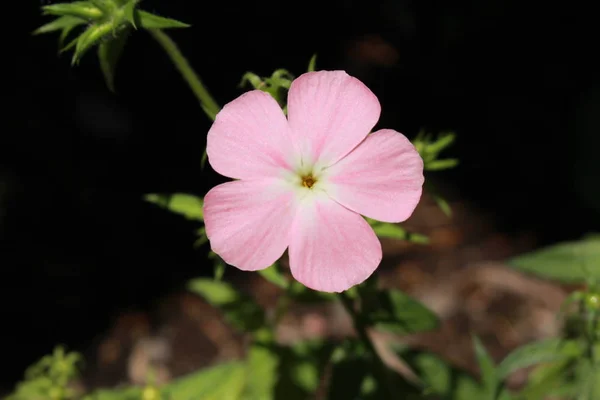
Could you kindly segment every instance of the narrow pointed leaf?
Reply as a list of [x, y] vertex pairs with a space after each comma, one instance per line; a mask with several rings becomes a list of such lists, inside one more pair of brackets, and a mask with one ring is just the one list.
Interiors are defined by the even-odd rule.
[[366, 321], [372, 326], [378, 329], [389, 331], [398, 334], [410, 334], [418, 332], [428, 331], [436, 328], [439, 324], [439, 320], [435, 314], [417, 300], [409, 296], [400, 290], [390, 289], [391, 290], [376, 291], [373, 296], [365, 296], [363, 293], [363, 307], [361, 312]]
[[[201, 160], [201, 164], [200, 164], [202, 171], [205, 167], [206, 163], [208, 159], [208, 157], [206, 149], [205, 149], [202, 156]], [[206, 110], [205, 111], [206, 113]]]
[[108, 35], [113, 33], [113, 25], [110, 21], [105, 23], [90, 26], [86, 31], [80, 35], [78, 39], [73, 57], [73, 64], [79, 61], [86, 52], [92, 47], [97, 44], [99, 40]]
[[89, 0], [90, 4], [91, 3], [102, 10], [107, 10], [110, 8], [110, 4], [111, 0]]
[[497, 368], [497, 375], [500, 380], [506, 379], [509, 375], [518, 370], [542, 363], [547, 363], [562, 360], [566, 360], [581, 356], [583, 350], [581, 344], [575, 341], [565, 341], [559, 338], [553, 338], [531, 343], [524, 345], [514, 350], [504, 358]]
[[289, 286], [289, 282], [282, 274], [278, 264], [276, 263], [271, 266], [265, 269], [259, 270], [258, 273], [264, 278], [268, 281], [281, 288], [285, 289]]
[[427, 151], [433, 154], [437, 154], [451, 145], [456, 139], [456, 135], [452, 132], [444, 133], [439, 135], [436, 141], [428, 145]]
[[600, 279], [600, 239], [591, 237], [577, 241], [573, 241], [560, 243], [518, 256], [509, 260], [508, 264], [519, 270], [546, 278], [558, 280], [567, 283], [585, 282], [589, 279]]
[[474, 335], [473, 338], [473, 342], [475, 351], [475, 355], [480, 369], [482, 383], [485, 389], [487, 395], [486, 400], [495, 400], [496, 393], [498, 386], [498, 381], [495, 363], [478, 337]]
[[458, 165], [459, 161], [456, 159], [445, 159], [441, 160], [435, 160], [428, 163], [426, 163], [425, 168], [427, 170], [432, 171], [448, 169], [452, 168]]
[[191, 26], [191, 25], [172, 19], [163, 17], [140, 10], [136, 10], [139, 23], [139, 26], [146, 29], [157, 29], [180, 28], [186, 28]]
[[59, 30], [69, 29], [68, 28], [72, 29], [73, 27], [87, 23], [85, 19], [68, 15], [65, 15], [54, 20], [36, 29], [32, 34], [36, 35], [38, 34], [42, 34]]
[[189, 282], [188, 286], [189, 290], [201, 296], [209, 303], [213, 306], [221, 310], [228, 322], [241, 331], [249, 331], [254, 332], [264, 327], [266, 322], [265, 317], [264, 310], [249, 296], [240, 292], [230, 284], [222, 281], [216, 281], [212, 279], [198, 278]]
[[203, 199], [194, 195], [182, 193], [176, 193], [168, 195], [149, 194], [144, 196], [144, 199], [149, 202], [156, 204], [176, 214], [182, 215], [188, 219], [192, 220], [203, 221]]
[[311, 58], [309, 62], [308, 68], [308, 72], [312, 72], [315, 71], [316, 65], [317, 54], [314, 54]]
[[136, 29], [137, 29], [136, 22], [136, 15], [135, 10], [136, 12], [137, 1], [130, 1], [130, 2], [126, 4], [123, 10], [124, 12], [125, 19]]
[[246, 366], [243, 362], [232, 361], [227, 363], [218, 365], [204, 369], [198, 371], [174, 380], [166, 385], [162, 390], [165, 399], [177, 399], [186, 400], [197, 399], [218, 400], [222, 399], [235, 400], [240, 400], [246, 379]]
[[98, 55], [100, 66], [108, 88], [111, 92], [115, 92], [114, 80], [115, 78], [115, 73], [118, 62], [122, 54], [130, 32], [128, 31], [122, 33], [115, 39], [103, 42], [98, 47]]
[[274, 389], [277, 383], [279, 376], [279, 369], [281, 361], [277, 353], [267, 347], [255, 344], [249, 348], [247, 359], [247, 376], [246, 383], [242, 397], [242, 400], [271, 400], [275, 398], [275, 394]]
[[63, 16], [67, 15], [87, 19], [96, 20], [103, 17], [104, 14], [102, 10], [91, 3], [86, 1], [77, 1], [79, 2], [65, 3], [60, 3], [43, 6], [42, 10], [45, 15], [52, 15]]
[[[60, 52], [63, 52], [64, 50], [63, 48], [65, 41], [69, 35], [77, 26], [68, 26], [70, 27], [65, 27], [62, 31], [59, 37], [59, 44]], [[69, 43], [71, 46], [75, 45], [77, 40], [76, 39], [71, 43], [73, 44]]]
[[[68, 44], [60, 49], [59, 53], [63, 53], [67, 51], [76, 46], [77, 43], [79, 38], [77, 37], [69, 42]], [[62, 36], [61, 34], [60, 42], [64, 42], [63, 34]]]

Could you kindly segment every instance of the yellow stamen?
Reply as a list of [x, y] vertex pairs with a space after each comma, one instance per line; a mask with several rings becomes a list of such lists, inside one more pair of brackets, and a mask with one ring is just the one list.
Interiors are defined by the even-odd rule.
[[316, 182], [316, 181], [312, 175], [309, 175], [302, 177], [302, 186], [303, 186], [310, 189]]

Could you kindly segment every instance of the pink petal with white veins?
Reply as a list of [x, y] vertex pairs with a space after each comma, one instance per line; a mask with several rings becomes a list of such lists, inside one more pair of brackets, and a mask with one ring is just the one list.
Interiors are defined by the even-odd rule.
[[306, 199], [300, 206], [293, 226], [289, 248], [290, 269], [294, 278], [306, 286], [315, 290], [327, 292], [340, 292], [364, 281], [376, 270], [382, 258], [381, 245], [373, 230], [361, 216], [345, 208], [327, 197]]
[[328, 169], [327, 193], [339, 203], [356, 212], [374, 219], [387, 222], [402, 222], [410, 217], [417, 205], [421, 197], [424, 180], [423, 171], [423, 161], [412, 143], [403, 135], [393, 130], [383, 129], [371, 134], [347, 156]]
[[303, 156], [308, 163], [317, 162], [321, 165], [326, 166], [333, 164], [348, 153], [365, 138], [378, 121], [381, 109], [379, 101], [369, 88], [357, 79], [350, 76], [344, 71], [319, 71], [305, 73], [292, 82], [288, 95], [288, 120], [294, 136], [301, 145]]
[[296, 211], [295, 194], [284, 187], [276, 180], [246, 181], [232, 181], [218, 186], [208, 192], [204, 200], [204, 216], [206, 233], [213, 251], [227, 263], [240, 269], [250, 271], [264, 269], [280, 258], [289, 244], [290, 232]]
[[208, 133], [207, 142], [207, 153], [209, 161], [214, 170], [220, 174], [231, 178], [240, 179], [262, 178], [268, 176], [273, 176], [283, 169], [289, 169], [294, 154], [291, 142], [288, 123], [278, 103], [268, 94], [258, 90], [254, 90], [244, 94], [224, 106], [222, 110], [218, 113], [214, 122]]

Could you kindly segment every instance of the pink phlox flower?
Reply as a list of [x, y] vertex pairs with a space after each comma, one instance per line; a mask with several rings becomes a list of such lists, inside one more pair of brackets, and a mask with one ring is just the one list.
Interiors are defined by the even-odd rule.
[[292, 82], [288, 95], [288, 115], [287, 119], [276, 101], [268, 94], [258, 90], [249, 91], [226, 105], [218, 114], [208, 134], [207, 143], [208, 160], [216, 172], [236, 180], [216, 186], [206, 194], [204, 206], [205, 228], [211, 247], [225, 262], [242, 270], [251, 271], [263, 269], [273, 264], [288, 249], [290, 269], [294, 278], [309, 288], [326, 292], [341, 292], [367, 279], [380, 264], [382, 257], [381, 245], [372, 228], [361, 215], [384, 222], [401, 222], [409, 218], [420, 200], [424, 180], [422, 159], [410, 141], [403, 135], [393, 130], [383, 129], [369, 134], [379, 119], [381, 108], [378, 99], [362, 82], [342, 71], [317, 71], [303, 74]]

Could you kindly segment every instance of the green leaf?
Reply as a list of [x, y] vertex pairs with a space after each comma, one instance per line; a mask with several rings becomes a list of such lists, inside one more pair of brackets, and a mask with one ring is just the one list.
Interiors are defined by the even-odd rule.
[[196, 372], [178, 379], [167, 385], [162, 391], [167, 399], [180, 400], [202, 399], [203, 400], [240, 400], [246, 379], [246, 367], [244, 363], [240, 362], [230, 362]]
[[198, 278], [189, 282], [188, 287], [191, 291], [201, 296], [209, 303], [223, 312], [228, 322], [236, 328], [243, 331], [256, 331], [265, 326], [265, 315], [263, 310], [251, 297], [240, 292], [231, 285], [226, 282], [203, 278]]
[[392, 399], [389, 385], [393, 385], [393, 391], [403, 396], [397, 399], [413, 400], [424, 399], [421, 395], [421, 389], [407, 382], [402, 376], [394, 374], [392, 379], [387, 382], [381, 382], [377, 375], [378, 366], [365, 350], [363, 343], [349, 340], [337, 347], [331, 357], [332, 366], [327, 399], [356, 399], [367, 400]]
[[473, 341], [476, 357], [481, 374], [482, 383], [484, 388], [485, 388], [486, 398], [490, 400], [495, 400], [498, 388], [498, 381], [495, 364], [493, 360], [477, 336], [473, 335]]
[[114, 5], [113, 0], [89, 0], [89, 3], [93, 4], [96, 7], [106, 12], [111, 11], [109, 10], [114, 9]]
[[[208, 161], [208, 157], [207, 153], [206, 148], [205, 149], [202, 156], [201, 161], [201, 169], [203, 170], [206, 164], [207, 159]], [[208, 113], [207, 109], [206, 111], [205, 109], [205, 113]], [[214, 117], [213, 118], [214, 120]]]
[[214, 277], [216, 281], [221, 281], [226, 269], [226, 263], [219, 259], [215, 264], [215, 268]]
[[449, 204], [445, 199], [438, 195], [433, 194], [432, 196], [434, 200], [438, 206], [447, 217], [451, 217], [452, 216], [452, 212], [451, 208]]
[[296, 281], [292, 279], [289, 283], [288, 295], [293, 299], [299, 302], [307, 304], [321, 303], [326, 302], [333, 301], [337, 299], [337, 297], [334, 293], [322, 292], [310, 289]]
[[388, 238], [400, 240], [404, 240], [416, 243], [427, 244], [429, 241], [428, 237], [424, 235], [414, 233], [410, 233], [400, 226], [396, 224], [390, 223], [375, 222], [375, 223], [371, 225], [377, 236], [381, 238]]
[[163, 17], [141, 10], [136, 10], [137, 14], [138, 25], [145, 29], [157, 29], [180, 28], [187, 28], [191, 26], [191, 25], [172, 19]]
[[89, 49], [98, 43], [103, 38], [114, 33], [114, 27], [111, 21], [100, 24], [95, 24], [88, 27], [78, 38], [75, 46], [75, 50], [72, 61], [73, 64], [77, 63]]
[[265, 269], [258, 271], [260, 275], [268, 281], [281, 288], [287, 289], [289, 285], [289, 282], [287, 278], [283, 276], [283, 275], [278, 264], [276, 263], [271, 266]]
[[82, 18], [88, 20], [96, 20], [102, 18], [104, 15], [103, 11], [90, 2], [86, 1], [77, 1], [69, 3], [60, 3], [43, 6], [42, 9], [44, 15], [48, 15], [65, 16], [65, 15]]
[[402, 335], [431, 330], [437, 328], [439, 324], [439, 320], [435, 314], [419, 302], [401, 291], [393, 289], [382, 291], [377, 291], [374, 296], [363, 296], [363, 304], [361, 315], [372, 325], [376, 328], [393, 332]]
[[425, 169], [431, 171], [441, 170], [448, 169], [452, 168], [458, 165], [459, 161], [456, 159], [445, 159], [441, 160], [436, 160], [429, 162], [425, 164]]
[[279, 373], [278, 370], [280, 362], [278, 355], [272, 350], [267, 347], [255, 344], [249, 350], [247, 358], [247, 375], [246, 384], [242, 398], [244, 400], [269, 400], [274, 399], [274, 391], [278, 378]]
[[600, 399], [600, 367], [597, 365], [591, 367], [584, 378], [583, 389], [578, 400], [595, 400]]
[[265, 82], [263, 81], [261, 77], [254, 73], [250, 72], [246, 72], [242, 77], [242, 79], [239, 85], [242, 88], [249, 84], [255, 89], [259, 89], [264, 86], [265, 86]]
[[526, 344], [514, 350], [504, 358], [497, 368], [497, 378], [502, 381], [515, 371], [542, 363], [546, 363], [561, 360], [573, 358], [580, 356], [582, 352], [581, 346], [576, 341], [564, 341], [558, 338], [553, 338]]
[[316, 65], [317, 54], [314, 54], [311, 58], [309, 62], [308, 69], [308, 70], [306, 71], [311, 72], [315, 71]]
[[142, 388], [131, 386], [131, 387], [116, 389], [99, 389], [89, 394], [82, 399], [84, 400], [138, 400], [142, 398], [143, 390]]
[[114, 39], [100, 43], [98, 47], [98, 56], [102, 72], [107, 86], [111, 92], [115, 92], [114, 80], [115, 76], [116, 67], [122, 54], [129, 35], [129, 30], [127, 30]]
[[68, 15], [64, 15], [36, 29], [32, 34], [36, 35], [41, 34], [47, 33], [59, 30], [71, 29], [77, 26], [82, 25], [88, 22], [84, 19]]
[[453, 367], [441, 358], [435, 354], [423, 351], [418, 351], [407, 346], [399, 351], [398, 354], [418, 375], [425, 386], [425, 393], [430, 393], [439, 396], [444, 399], [453, 400], [467, 400], [482, 399], [485, 393], [483, 389], [473, 377], [464, 371]]
[[571, 394], [578, 388], [571, 384], [574, 382], [567, 382], [566, 378], [570, 367], [570, 361], [566, 360], [562, 360], [557, 362], [548, 364], [544, 364], [535, 369], [530, 375], [527, 385], [519, 393], [519, 400], [539, 400], [546, 399], [549, 394], [560, 395], [566, 394], [565, 390]]
[[449, 204], [443, 197], [439, 195], [435, 187], [430, 181], [426, 181], [424, 186], [426, 191], [427, 191], [445, 215], [450, 218], [452, 216], [452, 212], [451, 208]]
[[589, 279], [600, 279], [600, 239], [592, 237], [583, 239], [579, 241], [565, 242], [551, 246], [510, 259], [508, 264], [519, 270], [546, 278], [556, 280], [567, 283], [572, 283], [585, 282]]
[[123, 7], [123, 11], [125, 20], [129, 22], [135, 29], [137, 29], [136, 22], [136, 9], [138, 1], [139, 0], [134, 0], [129, 2]]
[[190, 220], [203, 221], [203, 199], [194, 195], [181, 193], [175, 193], [170, 195], [158, 194], [148, 194], [144, 196], [145, 200], [151, 203], [156, 204], [163, 208], [167, 209], [175, 214], [179, 214]]

